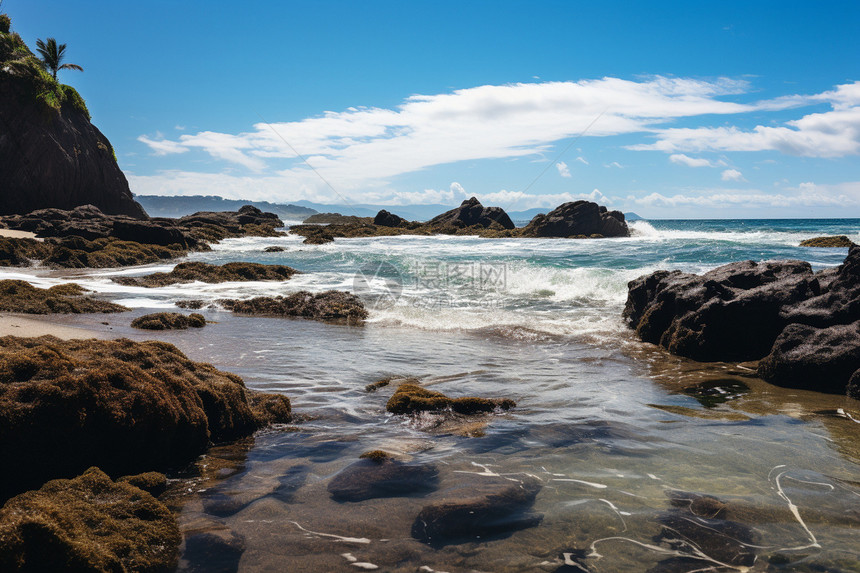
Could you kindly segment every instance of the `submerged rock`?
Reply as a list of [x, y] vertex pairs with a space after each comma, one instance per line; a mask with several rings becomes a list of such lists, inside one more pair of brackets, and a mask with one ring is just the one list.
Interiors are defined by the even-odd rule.
[[331, 290], [316, 294], [304, 290], [287, 296], [267, 297], [258, 297], [244, 300], [230, 299], [224, 299], [217, 301], [221, 306], [233, 312], [240, 314], [287, 317], [294, 317], [326, 321], [343, 321], [349, 324], [361, 324], [368, 315], [363, 303], [360, 299], [351, 293]]
[[177, 265], [168, 273], [155, 273], [139, 277], [117, 277], [113, 279], [117, 283], [130, 286], [158, 287], [181, 283], [200, 282], [211, 283], [261, 281], [286, 281], [299, 271], [284, 265], [268, 265], [256, 263], [240, 262], [234, 262], [218, 265], [200, 262], [184, 262]]
[[438, 469], [432, 465], [420, 465], [404, 463], [381, 451], [363, 453], [360, 460], [350, 465], [335, 476], [328, 485], [328, 490], [335, 501], [360, 501], [373, 498], [406, 496], [420, 494], [435, 490], [438, 482]]
[[799, 246], [804, 247], [833, 248], [849, 248], [857, 245], [845, 235], [841, 235], [839, 236], [826, 236], [818, 237], [801, 241]]
[[279, 246], [268, 246], [263, 249], [263, 251], [268, 253], [279, 252], [283, 252], [287, 250], [283, 247]]
[[204, 316], [196, 313], [188, 315], [172, 312], [163, 312], [144, 315], [135, 319], [130, 323], [133, 328], [152, 330], [183, 330], [190, 327], [195, 328], [203, 328], [206, 324], [206, 320]]
[[436, 411], [450, 409], [459, 414], [471, 414], [491, 412], [497, 409], [507, 410], [517, 406], [512, 399], [493, 399], [474, 397], [451, 398], [439, 392], [431, 391], [412, 383], [404, 383], [399, 386], [385, 406], [388, 411], [395, 414], [411, 414], [423, 411]]
[[609, 211], [604, 207], [592, 202], [581, 200], [563, 204], [546, 214], [538, 214], [532, 220], [522, 231], [523, 236], [534, 237], [572, 237], [583, 236], [588, 237], [596, 235], [604, 237], [629, 237], [629, 231], [623, 214], [619, 211]]
[[654, 538], [656, 542], [665, 544], [672, 549], [689, 556], [672, 558], [655, 567], [652, 571], [681, 571], [670, 566], [678, 565], [679, 560], [683, 563], [694, 558], [700, 566], [709, 566], [719, 562], [734, 567], [751, 567], [757, 559], [757, 547], [760, 543], [759, 535], [747, 525], [729, 520], [730, 505], [714, 497], [688, 492], [670, 490], [666, 492], [674, 509], [661, 514], [658, 520], [663, 527], [661, 533]]
[[86, 290], [74, 283], [62, 284], [46, 289], [36, 288], [23, 280], [0, 280], [0, 311], [14, 312], [30, 314], [71, 314], [94, 313], [115, 313], [131, 310], [121, 305], [83, 295]]
[[290, 421], [289, 399], [280, 395], [253, 396], [238, 376], [217, 370], [209, 364], [193, 362], [172, 345], [161, 342], [135, 342], [128, 340], [61, 340], [48, 336], [39, 338], [0, 337], [0, 447], [6, 464], [14, 464], [16, 471], [0, 472], [0, 499], [38, 485], [51, 478], [74, 475], [95, 464], [113, 475], [126, 475], [185, 463], [204, 451], [210, 442], [224, 441], [248, 435], [271, 421]]
[[412, 526], [411, 533], [413, 538], [433, 546], [440, 546], [484, 539], [490, 537], [507, 535], [519, 529], [535, 526], [540, 523], [543, 516], [529, 512], [541, 487], [540, 481], [528, 476], [518, 476], [518, 479], [499, 477], [483, 477], [472, 480], [457, 489], [446, 492], [445, 496], [423, 507]]
[[441, 214], [430, 220], [427, 225], [431, 227], [469, 227], [473, 226], [490, 227], [494, 224], [498, 224], [504, 229], [514, 229], [515, 225], [505, 211], [499, 207], [484, 207], [477, 198], [473, 197], [463, 202], [459, 207]]
[[189, 573], [234, 573], [239, 570], [239, 563], [246, 548], [246, 540], [243, 536], [225, 527], [211, 530], [193, 533], [185, 536], [185, 547], [181, 559], [187, 564], [180, 570]]
[[177, 562], [177, 551], [181, 538], [175, 519], [169, 509], [146, 492], [128, 483], [114, 482], [98, 468], [92, 467], [75, 479], [59, 479], [46, 483], [39, 490], [26, 492], [11, 499], [0, 510], [0, 571], [115, 571], [158, 572], [172, 570]]

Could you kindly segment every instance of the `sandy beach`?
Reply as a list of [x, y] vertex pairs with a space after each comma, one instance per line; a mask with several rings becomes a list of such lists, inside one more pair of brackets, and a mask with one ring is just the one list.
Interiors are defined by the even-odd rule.
[[103, 334], [99, 332], [82, 328], [59, 325], [46, 318], [33, 318], [34, 315], [23, 316], [18, 314], [2, 313], [0, 317], [0, 336], [36, 337], [47, 335], [52, 335], [65, 340], [72, 339], [106, 338]]
[[30, 238], [35, 239], [37, 238], [35, 233], [24, 231], [5, 229], [0, 229], [0, 237], [19, 238]]

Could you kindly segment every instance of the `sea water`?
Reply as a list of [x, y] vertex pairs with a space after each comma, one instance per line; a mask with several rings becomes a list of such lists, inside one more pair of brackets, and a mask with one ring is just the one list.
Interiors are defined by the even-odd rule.
[[[733, 517], [755, 533], [753, 571], [857, 571], [860, 560], [860, 403], [845, 397], [778, 388], [756, 378], [749, 364], [697, 363], [637, 341], [621, 318], [629, 280], [661, 268], [700, 273], [735, 260], [802, 259], [818, 270], [840, 264], [848, 250], [798, 247], [800, 240], [824, 234], [844, 234], [860, 243], [860, 220], [852, 220], [636, 221], [630, 238], [574, 240], [407, 236], [338, 240], [322, 246], [303, 245], [300, 237], [230, 239], [187, 259], [216, 263], [243, 261], [289, 265], [303, 272], [282, 283], [185, 284], [152, 289], [120, 286], [111, 277], [171, 270], [172, 263], [118, 270], [54, 271], [3, 268], [1, 278], [23, 278], [43, 287], [73, 281], [134, 309], [130, 314], [66, 317], [62, 322], [141, 340], [154, 336], [127, 326], [133, 316], [174, 307], [176, 300], [232, 298], [339, 289], [357, 292], [369, 302], [370, 319], [361, 328], [299, 320], [237, 316], [214, 308], [201, 311], [213, 322], [203, 329], [157, 334], [192, 357], [241, 375], [250, 388], [289, 395], [299, 423], [215, 449], [203, 460], [213, 471], [190, 484], [179, 518], [188, 536], [208, 532], [230, 541], [233, 553], [185, 549], [181, 567], [192, 570], [289, 571], [631, 571], [747, 570], [746, 566], [726, 564], [724, 554], [708, 545], [667, 541], [666, 515], [676, 491], [711, 495], [740, 508]], [[432, 548], [411, 537], [411, 526], [422, 508], [482, 479], [538, 479], [542, 486], [531, 511], [542, 516], [537, 526], [504, 525], [492, 536]], [[352, 502], [334, 502], [326, 489], [331, 479], [366, 451], [382, 449], [410, 463], [433, 464], [439, 469], [438, 489], [429, 493]], [[518, 403], [515, 409], [470, 420], [393, 416], [384, 411], [392, 386], [368, 393], [364, 386], [388, 376], [416, 377], [423, 386], [453, 396], [509, 397]], [[266, 246], [283, 246], [284, 252], [263, 252]]]

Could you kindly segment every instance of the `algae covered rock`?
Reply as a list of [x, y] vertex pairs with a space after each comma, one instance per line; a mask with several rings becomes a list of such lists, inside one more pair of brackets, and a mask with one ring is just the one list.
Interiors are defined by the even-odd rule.
[[117, 277], [113, 281], [129, 286], [160, 287], [180, 283], [200, 282], [211, 283], [259, 281], [286, 281], [299, 271], [284, 265], [269, 265], [245, 262], [234, 262], [218, 265], [200, 262], [184, 262], [177, 265], [168, 273], [155, 273], [139, 277]]
[[139, 474], [124, 476], [116, 481], [126, 483], [143, 490], [155, 497], [157, 497], [166, 491], [168, 483], [167, 477], [163, 473], [157, 472], [145, 472]]
[[146, 492], [128, 483], [114, 482], [98, 468], [92, 467], [75, 479], [59, 479], [46, 483], [39, 490], [26, 492], [11, 499], [0, 509], [0, 571], [64, 571], [159, 572], [171, 570], [176, 565], [181, 537], [177, 524], [169, 509]]
[[368, 315], [363, 303], [357, 296], [347, 292], [331, 290], [316, 294], [304, 290], [287, 296], [267, 297], [258, 297], [244, 300], [232, 299], [224, 299], [217, 301], [222, 307], [239, 314], [288, 317], [293, 317], [336, 322], [341, 321], [351, 324], [361, 324]]
[[395, 414], [411, 414], [424, 411], [437, 411], [450, 409], [459, 414], [471, 414], [492, 412], [498, 409], [507, 410], [517, 406], [512, 399], [493, 399], [474, 397], [451, 398], [439, 392], [432, 391], [412, 383], [404, 383], [399, 386], [385, 406], [388, 411]]
[[286, 397], [252, 399], [239, 376], [220, 371], [208, 364], [193, 362], [172, 345], [157, 341], [135, 342], [128, 340], [61, 340], [49, 336], [38, 338], [0, 337], [0, 448], [5, 458], [15, 465], [16, 471], [0, 472], [0, 499], [38, 485], [51, 478], [75, 475], [94, 464], [113, 475], [127, 475], [186, 463], [205, 450], [209, 444], [246, 436], [272, 421], [289, 421], [289, 403]]
[[144, 315], [135, 319], [130, 323], [133, 328], [152, 330], [183, 330], [189, 328], [203, 328], [206, 324], [206, 320], [203, 315], [195, 313], [188, 315], [172, 312], [163, 312]]
[[0, 311], [14, 312], [30, 314], [70, 314], [93, 313], [114, 313], [128, 311], [129, 309], [117, 304], [83, 295], [85, 289], [73, 283], [58, 285], [45, 289], [35, 287], [23, 280], [0, 280]]
[[802, 240], [799, 246], [804, 247], [831, 248], [849, 248], [857, 245], [845, 235], [840, 235], [838, 236], [825, 236]]

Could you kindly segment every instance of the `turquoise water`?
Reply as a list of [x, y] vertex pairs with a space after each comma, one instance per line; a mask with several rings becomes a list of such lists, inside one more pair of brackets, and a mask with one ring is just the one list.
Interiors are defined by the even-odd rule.
[[[546, 571], [643, 572], [657, 566], [659, 571], [860, 571], [860, 403], [847, 398], [778, 388], [755, 378], [748, 365], [692, 362], [637, 341], [620, 319], [629, 279], [662, 268], [700, 272], [734, 260], [805, 259], [818, 269], [840, 264], [848, 250], [797, 247], [801, 239], [827, 234], [845, 234], [860, 242], [860, 219], [788, 221], [655, 221], [634, 223], [631, 238], [594, 240], [509, 240], [466, 237], [400, 237], [338, 240], [325, 246], [305, 246], [297, 236], [229, 240], [190, 259], [219, 263], [237, 260], [287, 264], [304, 272], [283, 283], [192, 284], [152, 289], [121, 287], [110, 276], [168, 270], [171, 264], [118, 271], [60, 272], [5, 268], [0, 274], [45, 285], [74, 280], [136, 310], [108, 317], [69, 317], [65, 322], [139, 339], [153, 336], [127, 327], [133, 317], [187, 298], [214, 299], [335, 288], [359, 291], [371, 304], [369, 322], [360, 328], [305, 321], [240, 317], [214, 309], [203, 310], [212, 323], [200, 331], [159, 334], [192, 357], [242, 375], [249, 387], [288, 394], [301, 421], [288, 431], [269, 431], [243, 443], [214, 449], [206, 463], [221, 470], [194, 484], [180, 516], [185, 532], [229, 532], [244, 539], [244, 551], [229, 562], [189, 550], [182, 561], [185, 570], [211, 570], [217, 565], [241, 571]], [[425, 504], [454, 497], [488, 480], [532, 476], [543, 485], [531, 510], [543, 517], [537, 526], [521, 528], [512, 516], [494, 536], [434, 548], [411, 537], [411, 526]], [[733, 520], [755, 533], [753, 564], [726, 564], [725, 554], [705, 542], [695, 547], [661, 541], [674, 489], [711, 495], [731, 503]], [[438, 488], [429, 493], [337, 503], [327, 492], [328, 483], [363, 452], [381, 448], [411, 463], [434, 464], [439, 470]], [[454, 396], [511, 397], [518, 407], [470, 421], [427, 416], [412, 419], [387, 414], [384, 407], [393, 387], [367, 393], [365, 385], [386, 376], [415, 376], [427, 387]], [[213, 509], [212, 499], [229, 501], [230, 511]], [[263, 253], [271, 244], [285, 247], [284, 253]], [[692, 527], [718, 535], [691, 519]]]

